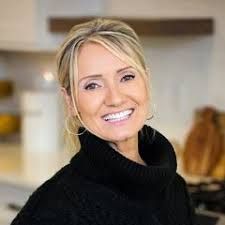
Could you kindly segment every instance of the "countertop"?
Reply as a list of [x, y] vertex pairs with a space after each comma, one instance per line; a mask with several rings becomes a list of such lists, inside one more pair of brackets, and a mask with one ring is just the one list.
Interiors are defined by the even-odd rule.
[[35, 188], [53, 175], [61, 168], [69, 162], [72, 156], [72, 154], [68, 152], [64, 149], [61, 151], [38, 152], [30, 151], [26, 151], [22, 149], [21, 145], [17, 144], [0, 144], [0, 181], [22, 186], [30, 188]]
[[[61, 168], [69, 162], [71, 158], [75, 153], [68, 152], [68, 150], [62, 149], [62, 151], [53, 151], [45, 152], [41, 151], [37, 152], [31, 151], [26, 151], [22, 149], [21, 145], [17, 144], [0, 144], [0, 182], [4, 182], [34, 189], [53, 175]], [[187, 181], [191, 181], [192, 183], [201, 181], [208, 180], [207, 178], [201, 178], [193, 176], [187, 176], [182, 170], [181, 159], [177, 155], [178, 169], [178, 173], [182, 175]]]

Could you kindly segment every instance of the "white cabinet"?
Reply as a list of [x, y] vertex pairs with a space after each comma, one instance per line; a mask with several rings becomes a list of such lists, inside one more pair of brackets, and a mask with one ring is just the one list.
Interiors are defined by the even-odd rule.
[[39, 51], [44, 50], [49, 51], [54, 50], [59, 42], [57, 35], [48, 34], [48, 30], [47, 26], [48, 21], [48, 17], [45, 4], [49, 1], [37, 0], [19, 0], [21, 1], [13, 0], [1, 0], [0, 3], [0, 50], [13, 51]]
[[12, 0], [1, 0], [0, 5], [0, 49], [5, 50], [14, 50], [27, 49], [32, 47], [36, 45], [36, 9], [35, 11], [36, 5], [36, 0], [22, 0], [18, 1]]
[[62, 41], [65, 34], [53, 34], [49, 32], [48, 25], [48, 19], [52, 16], [61, 16], [63, 17], [80, 16], [101, 15], [104, 10], [104, 0], [91, 0], [93, 1], [85, 0], [63, 0], [65, 1], [57, 0], [0, 0], [0, 50], [36, 51], [54, 51]]

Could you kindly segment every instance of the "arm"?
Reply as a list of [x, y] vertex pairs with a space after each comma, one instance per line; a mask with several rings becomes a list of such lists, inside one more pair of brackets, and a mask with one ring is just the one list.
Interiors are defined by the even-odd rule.
[[190, 225], [197, 225], [196, 219], [196, 215], [194, 205], [189, 193], [187, 187], [187, 185], [184, 179], [181, 177], [184, 189], [185, 198], [187, 203], [187, 207], [188, 215], [190, 219]]
[[77, 223], [77, 217], [76, 213], [68, 211], [61, 211], [63, 210], [54, 211], [47, 209], [43, 209], [42, 213], [38, 213], [28, 214], [27, 212], [23, 212], [21, 211], [11, 223], [10, 225], [76, 225]]

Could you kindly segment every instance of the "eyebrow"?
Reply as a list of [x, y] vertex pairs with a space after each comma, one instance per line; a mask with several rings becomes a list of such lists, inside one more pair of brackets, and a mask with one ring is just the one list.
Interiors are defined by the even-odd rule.
[[[88, 75], [80, 79], [78, 82], [79, 83], [83, 80], [90, 78], [93, 78], [91, 79], [96, 78], [102, 77], [102, 75], [100, 74], [94, 74], [92, 75]], [[117, 70], [116, 72], [119, 73], [123, 71], [134, 67], [130, 66], [128, 66]]]

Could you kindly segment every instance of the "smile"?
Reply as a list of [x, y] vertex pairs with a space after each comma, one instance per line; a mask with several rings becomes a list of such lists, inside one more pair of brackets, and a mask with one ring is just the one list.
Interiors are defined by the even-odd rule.
[[124, 120], [128, 119], [131, 115], [133, 113], [134, 109], [127, 109], [129, 110], [125, 110], [117, 113], [109, 114], [106, 115], [102, 118], [106, 121], [111, 122], [115, 122]]

